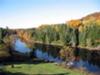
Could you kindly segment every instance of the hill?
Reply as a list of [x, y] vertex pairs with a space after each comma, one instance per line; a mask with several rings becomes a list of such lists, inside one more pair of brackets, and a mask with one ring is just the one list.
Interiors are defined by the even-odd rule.
[[94, 18], [96, 20], [100, 20], [100, 12], [97, 12], [90, 14], [82, 18], [81, 20], [88, 20], [92, 18]]

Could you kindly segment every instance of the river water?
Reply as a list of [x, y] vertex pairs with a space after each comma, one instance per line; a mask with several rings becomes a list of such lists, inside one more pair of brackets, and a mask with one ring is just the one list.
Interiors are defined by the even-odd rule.
[[[38, 48], [37, 48], [34, 53], [35, 53], [35, 56], [39, 59], [46, 60], [47, 61], [59, 63], [63, 62], [58, 56], [54, 57], [55, 56], [51, 56], [53, 55], [51, 54], [46, 51], [45, 52], [42, 50]], [[87, 71], [94, 72], [100, 72], [100, 67], [99, 67], [96, 65], [91, 64], [88, 60], [83, 61], [81, 58], [79, 61], [74, 61], [73, 63], [74, 67], [79, 68], [80, 67], [84, 67]], [[27, 45], [19, 39], [16, 39], [15, 44], [14, 43], [15, 47], [14, 45], [15, 50], [20, 52], [23, 53], [27, 53], [31, 51], [31, 49], [27, 47]]]
[[21, 53], [25, 53], [30, 52], [31, 49], [27, 47], [27, 45], [19, 39], [16, 39], [14, 42], [14, 46], [15, 50], [21, 52]]

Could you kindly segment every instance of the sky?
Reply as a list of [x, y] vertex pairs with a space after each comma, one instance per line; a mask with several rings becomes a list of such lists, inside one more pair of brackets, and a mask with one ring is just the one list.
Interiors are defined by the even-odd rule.
[[43, 24], [49, 24], [64, 23], [69, 20], [74, 19], [78, 19], [87, 15], [95, 12], [99, 12], [100, 10], [100, 0], [0, 0], [0, 27], [6, 28], [8, 26], [10, 28], [26, 28], [37, 27]]

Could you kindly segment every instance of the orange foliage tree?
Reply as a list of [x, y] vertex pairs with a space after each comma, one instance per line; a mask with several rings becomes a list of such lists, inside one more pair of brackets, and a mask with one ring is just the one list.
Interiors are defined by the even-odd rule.
[[75, 46], [78, 46], [79, 44], [79, 28], [82, 24], [81, 20], [70, 20], [72, 21], [68, 21], [67, 24], [68, 25], [74, 30], [75, 38]]
[[17, 34], [21, 40], [25, 41], [26, 42], [33, 41], [31, 39], [31, 35], [33, 35], [29, 32], [24, 30], [19, 30], [18, 29]]
[[79, 20], [70, 20], [72, 21], [68, 21], [67, 23], [70, 27], [75, 28], [79, 28], [82, 24], [83, 23]]

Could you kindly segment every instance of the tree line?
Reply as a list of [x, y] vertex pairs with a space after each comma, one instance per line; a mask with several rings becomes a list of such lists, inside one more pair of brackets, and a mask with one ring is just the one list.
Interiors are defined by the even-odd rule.
[[84, 22], [79, 20], [72, 20], [64, 24], [60, 24], [48, 25], [42, 25], [34, 31], [34, 33], [32, 37], [35, 39], [33, 40], [40, 42], [50, 44], [57, 44], [61, 45], [66, 46], [70, 45], [73, 46], [77, 44], [80, 46], [82, 46], [87, 47], [85, 46], [91, 47], [100, 45], [100, 24], [98, 24], [94, 21], [90, 22], [92, 21], [85, 22], [84, 20]]

